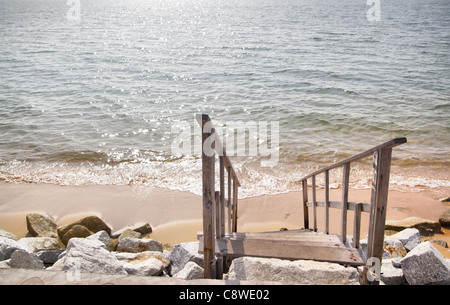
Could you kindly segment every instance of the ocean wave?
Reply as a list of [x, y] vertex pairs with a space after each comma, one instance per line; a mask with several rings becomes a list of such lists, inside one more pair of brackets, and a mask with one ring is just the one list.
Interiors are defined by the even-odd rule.
[[[8, 183], [47, 183], [65, 186], [98, 185], [133, 185], [164, 188], [181, 191], [188, 191], [198, 195], [202, 195], [202, 171], [201, 158], [181, 158], [170, 162], [158, 161], [136, 163], [124, 162], [113, 165], [105, 164], [100, 165], [75, 163], [46, 162], [13, 161], [0, 163], [0, 181]], [[258, 161], [246, 162], [235, 162], [234, 167], [241, 183], [239, 194], [240, 198], [283, 193], [301, 190], [300, 178], [316, 169], [309, 163], [302, 165], [283, 164], [273, 168], [261, 168]], [[444, 177], [421, 175], [406, 175], [401, 171], [393, 170], [390, 181], [390, 189], [401, 191], [422, 191], [426, 189], [445, 187], [450, 187], [450, 181]], [[354, 189], [369, 189], [371, 185], [372, 172], [367, 165], [356, 165], [351, 168], [350, 187]], [[330, 188], [340, 188], [342, 181], [342, 170], [331, 170], [330, 175]], [[323, 175], [318, 175], [315, 182], [319, 190], [324, 188]], [[218, 175], [216, 175], [216, 189], [219, 189]], [[220, 172], [216, 161], [216, 173]]]

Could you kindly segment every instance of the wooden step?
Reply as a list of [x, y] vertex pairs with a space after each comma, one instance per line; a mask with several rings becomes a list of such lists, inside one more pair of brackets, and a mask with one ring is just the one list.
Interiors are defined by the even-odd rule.
[[[234, 257], [248, 256], [296, 260], [300, 259], [331, 262], [356, 266], [364, 264], [363, 260], [357, 250], [342, 243], [336, 235], [330, 235], [314, 233], [302, 233], [298, 234], [294, 233], [283, 234], [261, 233], [232, 233], [221, 239], [215, 239], [215, 251], [216, 255], [220, 255]], [[203, 253], [203, 237], [200, 235], [199, 253]]]

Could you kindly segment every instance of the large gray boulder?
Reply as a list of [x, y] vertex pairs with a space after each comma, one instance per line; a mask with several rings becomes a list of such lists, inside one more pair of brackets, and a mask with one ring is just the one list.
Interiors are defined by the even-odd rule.
[[204, 277], [204, 269], [197, 264], [193, 262], [188, 262], [183, 269], [176, 273], [176, 274], [172, 277], [186, 280], [203, 279]]
[[17, 250], [26, 250], [24, 246], [20, 244], [16, 241], [12, 239], [6, 237], [0, 236], [0, 261], [6, 260], [11, 258], [12, 253]]
[[418, 245], [401, 260], [401, 264], [404, 275], [408, 283], [412, 285], [418, 285], [438, 283], [450, 283], [450, 264], [438, 250], [433, 246], [431, 242], [427, 241]]
[[398, 264], [396, 262], [397, 259], [383, 259], [381, 269], [381, 281], [386, 285], [406, 285], [407, 283], [402, 270]]
[[147, 276], [151, 276], [158, 275], [162, 273], [164, 269], [164, 264], [159, 260], [155, 258], [150, 258], [146, 259], [142, 258], [123, 262], [123, 266], [127, 273], [131, 275]]
[[108, 251], [113, 251], [114, 249], [114, 243], [112, 239], [109, 235], [105, 230], [102, 230], [98, 232], [86, 238], [86, 239], [91, 240], [96, 240], [101, 242], [106, 245], [105, 246]]
[[44, 263], [40, 260], [36, 254], [28, 252], [24, 250], [17, 250], [12, 253], [11, 258], [9, 262], [9, 264], [12, 268], [33, 269], [44, 269]]
[[289, 284], [329, 285], [355, 285], [359, 284], [359, 276], [356, 268], [343, 266], [338, 264], [332, 263], [302, 260], [292, 261], [270, 258], [241, 257], [234, 259], [230, 267], [227, 280], [246, 280], [279, 282]]
[[147, 276], [160, 275], [163, 271], [170, 263], [163, 253], [156, 251], [144, 251], [146, 252], [135, 253], [119, 252], [115, 252], [114, 254], [118, 260], [122, 263], [124, 268], [128, 274], [135, 275]]
[[108, 251], [103, 243], [97, 240], [90, 240], [82, 238], [73, 238], [69, 240], [65, 254], [62, 258], [55, 263], [53, 270], [60, 269], [64, 271], [69, 271], [73, 273], [88, 273], [111, 274], [121, 274], [125, 275], [127, 274], [121, 262], [116, 258], [114, 254]]
[[170, 271], [173, 276], [175, 274], [184, 268], [188, 262], [193, 262], [197, 264], [202, 267], [204, 266], [204, 259], [203, 255], [199, 254], [198, 251], [199, 246], [199, 242], [186, 242], [188, 243], [183, 243], [175, 245], [170, 253], [171, 269]]
[[421, 243], [420, 236], [420, 232], [418, 229], [414, 228], [409, 228], [404, 230], [403, 230], [398, 233], [395, 234], [390, 236], [389, 238], [394, 239], [400, 240], [407, 251], [410, 251], [415, 247]]

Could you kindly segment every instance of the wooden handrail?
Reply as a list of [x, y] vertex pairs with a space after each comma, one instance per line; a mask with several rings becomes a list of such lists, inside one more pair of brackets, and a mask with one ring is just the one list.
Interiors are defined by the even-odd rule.
[[389, 141], [358, 154], [351, 157], [338, 162], [334, 164], [321, 169], [314, 172], [305, 176], [298, 181], [300, 181], [311, 178], [313, 176], [320, 174], [338, 167], [342, 166], [347, 163], [351, 163], [372, 155], [376, 151], [387, 148], [392, 148], [399, 145], [406, 143], [407, 139], [404, 137], [400, 137], [402, 138], [397, 138]]
[[[340, 239], [346, 250], [360, 256], [358, 264], [368, 264], [370, 258], [378, 258], [381, 264], [382, 257], [384, 233], [391, 161], [393, 147], [406, 143], [406, 138], [396, 138], [339, 162], [316, 171], [300, 179], [302, 185], [303, 201], [304, 229], [309, 229], [309, 207], [312, 207], [313, 214], [312, 229], [317, 232], [317, 207], [325, 207], [325, 233], [329, 235], [329, 208], [341, 208], [341, 230]], [[230, 240], [231, 235], [237, 235], [237, 220], [238, 190], [240, 183], [222, 142], [207, 114], [199, 114], [195, 116], [202, 129], [202, 179], [203, 201], [203, 231], [200, 251], [204, 256], [204, 278], [221, 278], [225, 268], [229, 267], [229, 258], [235, 255], [244, 255], [249, 251], [244, 248], [254, 246], [258, 243], [258, 251], [252, 254], [265, 254], [266, 246], [273, 243], [270, 239], [261, 249], [261, 239], [249, 240], [244, 247], [243, 240]], [[370, 203], [353, 202], [349, 201], [350, 164], [370, 156], [373, 155], [373, 177]], [[342, 193], [342, 201], [330, 201], [329, 190], [329, 171], [341, 167], [343, 168]], [[369, 212], [370, 216], [367, 249], [365, 255], [359, 247], [361, 220], [362, 212]], [[324, 249], [315, 250], [313, 246], [309, 246], [306, 241], [300, 245], [296, 244], [295, 255], [291, 252], [287, 257], [298, 257], [298, 250], [302, 253], [301, 257], [316, 258], [310, 251], [323, 253]], [[325, 174], [325, 201], [317, 201], [316, 186], [316, 175]], [[347, 210], [354, 210], [353, 238], [347, 240]], [[219, 191], [215, 191], [216, 179], [215, 168], [216, 154], [218, 155], [220, 172]], [[364, 266], [362, 279], [364, 283], [377, 285], [378, 281], [365, 282], [367, 272], [371, 266]], [[294, 245], [292, 241], [279, 244], [285, 246], [284, 251], [290, 251]], [[312, 201], [308, 201], [308, 179], [311, 179], [312, 195]], [[228, 215], [228, 235], [225, 235], [225, 215]], [[233, 241], [224, 248], [217, 250], [215, 246]], [[340, 259], [338, 261], [354, 263], [351, 254], [350, 258]], [[276, 253], [272, 251], [270, 255], [278, 257], [280, 253], [278, 247]], [[332, 247], [342, 248], [334, 241]], [[327, 259], [323, 255], [318, 258]], [[224, 211], [228, 206], [228, 213]], [[227, 172], [227, 181], [224, 179]], [[282, 257], [286, 257], [283, 251]]]
[[[224, 157], [224, 164], [225, 168], [231, 168], [232, 177], [237, 180], [236, 181], [236, 182], [239, 188], [241, 185], [234, 169], [228, 156], [227, 157], [226, 149], [220, 138], [211, 123], [212, 131], [211, 129], [211, 134], [215, 137], [214, 142], [215, 146], [214, 148], [218, 155]], [[209, 115], [205, 114], [197, 114], [196, 116], [196, 120], [197, 120], [200, 126], [204, 127], [207, 122], [211, 122]], [[202, 150], [203, 148], [203, 141], [202, 143]]]
[[[304, 229], [309, 229], [309, 207], [313, 207], [313, 230], [317, 232], [317, 215], [316, 208], [321, 206], [325, 207], [325, 233], [329, 235], [329, 208], [340, 208], [342, 212], [341, 219], [341, 242], [347, 243], [347, 210], [354, 210], [354, 220], [352, 244], [354, 248], [359, 248], [361, 217], [361, 212], [370, 212], [369, 230], [367, 251], [363, 256], [366, 260], [369, 258], [378, 258], [381, 264], [382, 256], [387, 203], [390, 171], [392, 152], [392, 148], [407, 142], [407, 138], [396, 138], [339, 162], [316, 171], [300, 179], [302, 185], [303, 201]], [[349, 189], [350, 167], [352, 162], [358, 161], [373, 154], [373, 165], [374, 177], [372, 182], [371, 199], [371, 203], [356, 203], [348, 201]], [[329, 171], [343, 166], [342, 201], [338, 202], [329, 200]], [[321, 202], [316, 202], [316, 175], [325, 174], [325, 201]], [[311, 179], [312, 195], [312, 202], [308, 201], [308, 179]], [[366, 274], [369, 267], [365, 267], [364, 272], [363, 280], [366, 280]], [[374, 281], [370, 284], [376, 284], [379, 282]]]
[[[196, 118], [202, 129], [202, 178], [203, 200], [203, 243], [204, 265], [204, 278], [222, 278], [223, 270], [227, 265], [228, 261], [226, 257], [218, 254], [215, 259], [214, 249], [215, 239], [222, 239], [225, 235], [225, 206], [228, 207], [228, 233], [237, 232], [237, 217], [238, 195], [238, 189], [241, 185], [229, 158], [226, 153], [226, 149], [212, 124], [210, 117], [206, 114], [197, 114]], [[215, 151], [219, 157], [219, 161], [220, 191], [215, 191]], [[225, 170], [228, 176], [227, 183], [227, 192], [225, 192]], [[227, 193], [227, 199], [225, 199], [225, 193]]]

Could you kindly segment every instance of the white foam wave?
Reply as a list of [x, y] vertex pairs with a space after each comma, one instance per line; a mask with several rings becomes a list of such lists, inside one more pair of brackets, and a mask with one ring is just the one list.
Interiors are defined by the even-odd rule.
[[[48, 183], [66, 186], [95, 185], [132, 185], [167, 188], [172, 190], [187, 191], [200, 195], [202, 194], [202, 173], [201, 158], [184, 158], [169, 162], [156, 161], [136, 163], [121, 163], [113, 166], [109, 165], [96, 165], [13, 161], [0, 165], [0, 181], [11, 183]], [[241, 183], [239, 194], [240, 198], [297, 191], [301, 189], [300, 179], [307, 173], [311, 172], [311, 168], [307, 168], [296, 165], [280, 165], [274, 168], [262, 168], [250, 163], [241, 163], [237, 162], [234, 166]], [[450, 187], [450, 183], [448, 179], [436, 177], [408, 176], [393, 172], [390, 179], [390, 188], [394, 190], [407, 191], [419, 191], [429, 188]], [[366, 189], [371, 187], [372, 174], [368, 169], [355, 167], [351, 169], [350, 187], [356, 189]], [[330, 172], [330, 188], [340, 188], [342, 181], [342, 175], [340, 170]], [[317, 175], [316, 186], [322, 189], [324, 184], [322, 175]], [[216, 170], [216, 189], [219, 190], [218, 164]]]

